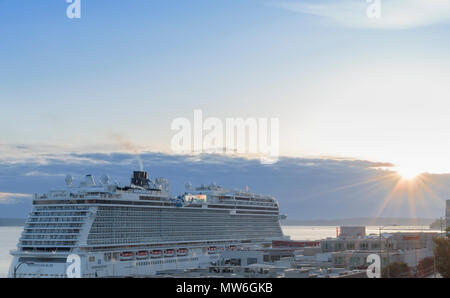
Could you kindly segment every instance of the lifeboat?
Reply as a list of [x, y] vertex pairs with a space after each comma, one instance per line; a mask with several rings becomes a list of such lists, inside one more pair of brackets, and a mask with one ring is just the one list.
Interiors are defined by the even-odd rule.
[[186, 256], [188, 252], [189, 251], [185, 248], [181, 248], [177, 249], [177, 255], [180, 256]]
[[230, 245], [228, 248], [228, 250], [236, 250], [236, 246], [234, 245]]
[[123, 261], [131, 260], [133, 257], [133, 252], [123, 252], [121, 253], [120, 254], [120, 260]]
[[215, 247], [209, 247], [208, 249], [208, 253], [211, 254], [217, 253], [216, 252], [217, 248]]
[[175, 255], [175, 250], [173, 249], [166, 249], [164, 252], [164, 256], [171, 257]]
[[154, 258], [161, 257], [162, 255], [162, 251], [160, 250], [153, 250], [151, 253], [151, 257]]
[[144, 259], [148, 258], [148, 251], [138, 251], [136, 254], [136, 258], [139, 259]]

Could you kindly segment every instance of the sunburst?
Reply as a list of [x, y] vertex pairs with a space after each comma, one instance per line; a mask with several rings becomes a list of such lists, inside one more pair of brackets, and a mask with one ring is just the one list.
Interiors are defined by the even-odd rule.
[[396, 167], [395, 170], [400, 177], [404, 180], [413, 180], [417, 178], [423, 172], [413, 167], [401, 166], [398, 167]]

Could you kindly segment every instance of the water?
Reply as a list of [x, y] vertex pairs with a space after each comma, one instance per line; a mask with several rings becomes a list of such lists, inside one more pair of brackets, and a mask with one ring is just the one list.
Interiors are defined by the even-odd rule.
[[23, 229], [23, 227], [0, 227], [0, 240], [1, 238], [0, 245], [0, 277], [7, 277], [7, 275], [11, 261], [12, 261], [12, 257], [9, 253], [10, 249], [15, 249], [18, 242], [18, 240]]
[[[8, 272], [12, 257], [9, 253], [10, 249], [15, 249], [23, 227], [0, 227], [0, 277], [6, 277]], [[285, 235], [291, 236], [291, 239], [296, 240], [318, 240], [330, 237], [336, 237], [336, 226], [283, 226], [283, 231]], [[385, 229], [382, 231], [387, 233], [404, 231], [411, 232], [415, 231], [422, 232], [431, 231], [426, 227], [415, 227], [399, 226], [394, 228]], [[378, 235], [379, 231], [379, 227], [375, 226], [370, 226], [366, 228], [366, 233], [369, 234], [373, 233]]]

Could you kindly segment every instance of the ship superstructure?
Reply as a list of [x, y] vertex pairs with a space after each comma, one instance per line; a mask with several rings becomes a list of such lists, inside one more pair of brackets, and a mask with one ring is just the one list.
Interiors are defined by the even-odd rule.
[[149, 276], [170, 270], [205, 267], [221, 259], [220, 251], [242, 249], [252, 246], [267, 246], [274, 240], [284, 238], [279, 221], [280, 217], [278, 203], [273, 197], [254, 194], [247, 191], [228, 190], [213, 184], [196, 188], [187, 185], [187, 192], [174, 198], [169, 195], [169, 182], [163, 178], [149, 179], [145, 171], [134, 171], [130, 185], [123, 187], [109, 181], [108, 176], [103, 176], [97, 185], [92, 175], [87, 175], [78, 186], [74, 186], [70, 175], [66, 179], [67, 186], [63, 189], [50, 191], [41, 195], [34, 195], [33, 208], [26, 223], [16, 250], [12, 251], [13, 259], [10, 269], [10, 276], [25, 277], [67, 277], [68, 255], [75, 254], [80, 257], [80, 277]]

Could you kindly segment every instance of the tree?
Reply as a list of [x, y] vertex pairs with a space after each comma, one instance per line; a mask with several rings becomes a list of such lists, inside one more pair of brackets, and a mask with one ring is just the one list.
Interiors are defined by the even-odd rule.
[[442, 231], [443, 225], [445, 225], [445, 221], [441, 218], [438, 218], [440, 219], [436, 219], [433, 223], [430, 224], [430, 229], [438, 230]]
[[442, 277], [446, 278], [450, 278], [450, 227], [446, 229], [447, 233], [445, 237], [436, 237], [434, 240], [435, 246], [434, 251], [436, 262], [436, 270], [440, 273]]
[[417, 267], [417, 271], [418, 277], [424, 277], [428, 275], [431, 275], [434, 271], [434, 258], [432, 257], [426, 257], [420, 261]]
[[383, 268], [382, 273], [382, 277], [387, 279], [388, 275], [388, 271], [389, 273], [389, 278], [402, 278], [411, 277], [411, 270], [409, 266], [405, 263], [401, 262], [395, 262], [391, 263], [387, 266]]

